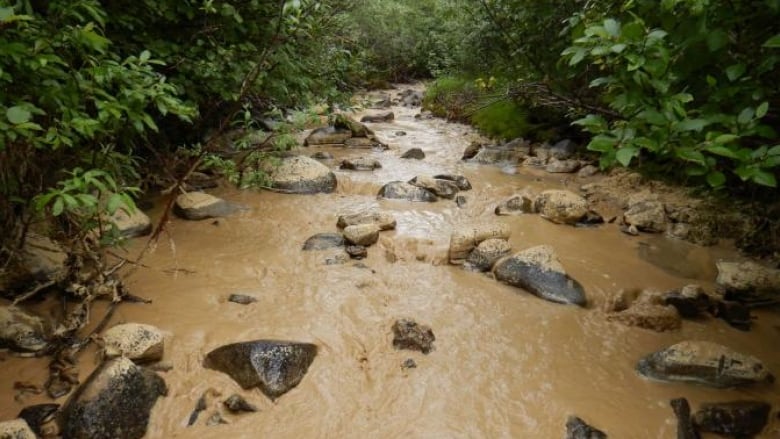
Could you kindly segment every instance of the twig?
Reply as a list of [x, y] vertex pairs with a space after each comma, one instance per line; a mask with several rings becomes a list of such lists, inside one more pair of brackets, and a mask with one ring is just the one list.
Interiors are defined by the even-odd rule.
[[57, 283], [57, 279], [51, 280], [37, 286], [31, 290], [16, 298], [13, 302], [14, 306], [21, 302], [23, 302], [29, 299], [41, 291], [54, 285]]

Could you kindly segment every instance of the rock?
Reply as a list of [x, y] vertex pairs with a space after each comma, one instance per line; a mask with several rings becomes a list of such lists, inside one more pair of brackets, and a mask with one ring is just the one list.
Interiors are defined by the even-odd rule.
[[341, 169], [349, 170], [366, 171], [371, 171], [382, 168], [381, 164], [378, 160], [370, 158], [364, 157], [357, 157], [359, 158], [347, 159], [343, 160], [340, 165]]
[[536, 157], [541, 163], [547, 163], [551, 158], [550, 145], [546, 143], [533, 147], [532, 155]]
[[586, 199], [581, 196], [566, 190], [546, 190], [537, 196], [534, 202], [534, 209], [543, 217], [554, 223], [565, 224], [574, 224], [581, 220], [588, 212], [588, 203]]
[[208, 418], [205, 423], [206, 426], [211, 426], [224, 425], [229, 423], [222, 417], [222, 414], [218, 411], [214, 411]]
[[567, 275], [552, 247], [547, 245], [541, 245], [520, 252], [497, 262], [493, 269], [494, 277], [500, 281], [525, 290], [543, 299], [557, 303], [572, 304], [585, 307], [586, 303], [585, 293], [580, 283]]
[[425, 158], [425, 154], [422, 150], [421, 148], [412, 148], [404, 152], [401, 156], [401, 158], [406, 159], [414, 159], [421, 160]]
[[404, 131], [396, 131], [394, 134], [399, 137], [404, 136], [405, 136], [408, 134]]
[[28, 313], [15, 306], [0, 306], [0, 348], [8, 348], [14, 351], [21, 352], [38, 352], [48, 347], [48, 332], [45, 323], [41, 318]]
[[417, 365], [413, 358], [407, 358], [402, 364], [402, 369], [406, 369], [417, 368]]
[[191, 192], [178, 196], [175, 202], [174, 211], [179, 217], [189, 220], [198, 220], [228, 216], [236, 211], [236, 207], [222, 199], [202, 192]]
[[150, 361], [156, 361], [162, 359], [164, 351], [164, 337], [161, 331], [157, 328], [151, 325], [135, 323], [127, 323], [113, 326], [103, 334], [102, 338], [104, 345], [104, 353], [107, 359], [122, 356], [137, 362]]
[[327, 251], [324, 260], [324, 264], [328, 266], [333, 265], [341, 265], [347, 263], [351, 257], [347, 253], [343, 247], [339, 249], [332, 249], [336, 251]]
[[[41, 404], [25, 407], [17, 416], [24, 420], [32, 431], [38, 436], [42, 436], [46, 437], [57, 436], [59, 432], [59, 428], [56, 424], [56, 418], [58, 414], [60, 406], [59, 404], [50, 403], [46, 404]], [[3, 430], [0, 425], [0, 438], [5, 438]], [[11, 438], [19, 437], [11, 435]]]
[[677, 426], [677, 439], [701, 439], [693, 424], [690, 413], [690, 406], [688, 402], [685, 398], [678, 398], [670, 401], [670, 404], [678, 421]]
[[42, 284], [60, 279], [66, 275], [67, 271], [66, 267], [67, 255], [57, 243], [47, 237], [33, 233], [28, 233], [18, 259], [12, 260], [5, 270], [0, 270], [0, 292], [20, 292], [27, 291], [36, 284]]
[[346, 140], [352, 137], [352, 132], [347, 129], [337, 129], [331, 126], [327, 127], [319, 128], [312, 131], [307, 137], [304, 142], [304, 146], [325, 145], [337, 145], [344, 144]]
[[704, 403], [693, 417], [693, 421], [699, 431], [714, 433], [728, 437], [740, 439], [752, 438], [763, 430], [768, 422], [771, 405], [762, 401], [735, 401], [722, 403]]
[[343, 114], [336, 114], [333, 125], [335, 129], [349, 130], [353, 137], [365, 137], [370, 138], [374, 136], [373, 131], [363, 124]]
[[535, 213], [533, 200], [529, 197], [525, 195], [517, 195], [501, 203], [495, 208], [494, 213], [497, 215], [519, 215], [531, 213]]
[[471, 268], [481, 271], [489, 271], [499, 259], [510, 254], [511, 250], [510, 244], [504, 239], [491, 238], [483, 241], [471, 252], [466, 260], [466, 265]]
[[36, 435], [24, 419], [13, 419], [15, 420], [4, 421], [0, 422], [0, 439], [36, 439]]
[[164, 380], [155, 373], [136, 365], [128, 359], [120, 357], [106, 362], [92, 373], [86, 382], [68, 402], [63, 410], [63, 437], [71, 439], [139, 439], [145, 435], [151, 410], [159, 397], [168, 394]]
[[651, 354], [640, 360], [637, 366], [638, 372], [648, 378], [664, 381], [674, 381], [693, 382], [715, 387], [735, 387], [774, 381], [773, 377], [763, 364], [757, 358], [739, 353], [716, 343], [700, 341], [685, 341]]
[[393, 342], [393, 346], [397, 349], [415, 350], [427, 354], [434, 350], [433, 342], [435, 341], [435, 337], [430, 327], [424, 325], [420, 325], [412, 320], [406, 319], [400, 319], [395, 322], [392, 329], [394, 335]]
[[416, 202], [434, 202], [438, 199], [436, 195], [430, 191], [406, 182], [398, 181], [394, 181], [384, 185], [379, 191], [378, 196], [382, 198], [393, 199], [398, 199]]
[[465, 196], [461, 195], [457, 195], [455, 198], [456, 205], [460, 208], [464, 208], [467, 203], [467, 199]]
[[545, 168], [547, 164], [547, 161], [538, 157], [526, 157], [522, 162], [522, 166], [526, 167], [539, 168]]
[[752, 303], [765, 301], [780, 300], [780, 269], [766, 267], [757, 263], [748, 261], [744, 262], [718, 261], [716, 264], [718, 271], [716, 282], [719, 288], [723, 290], [726, 299], [747, 303]]
[[235, 303], [243, 305], [247, 305], [259, 301], [255, 297], [247, 295], [241, 294], [231, 294], [228, 298], [229, 302]]
[[359, 260], [367, 257], [368, 253], [366, 247], [361, 245], [351, 245], [346, 247], [346, 251], [350, 258]]
[[421, 92], [416, 91], [412, 90], [406, 90], [401, 93], [401, 102], [402, 106], [407, 107], [417, 107], [421, 105], [423, 96]]
[[664, 204], [657, 200], [657, 196], [646, 193], [638, 193], [629, 197], [628, 205], [628, 209], [624, 212], [623, 219], [626, 224], [635, 226], [639, 230], [644, 232], [659, 233], [664, 232], [667, 227], [667, 221]]
[[317, 346], [313, 344], [284, 341], [266, 340], [257, 340], [222, 346], [208, 353], [204, 361], [204, 367], [222, 372], [228, 375], [244, 389], [258, 387], [265, 395], [274, 400], [298, 385], [308, 370], [317, 353]]
[[372, 245], [378, 241], [380, 228], [375, 224], [359, 224], [345, 227], [343, 233], [345, 240], [349, 243], [355, 245], [368, 246]]
[[450, 239], [448, 255], [450, 263], [455, 264], [462, 264], [468, 257], [471, 252], [475, 248], [482, 242], [490, 238], [509, 239], [510, 233], [510, 229], [507, 224], [499, 223], [493, 223], [470, 226], [462, 226], [452, 232]]
[[750, 330], [752, 323], [752, 318], [749, 307], [738, 302], [718, 301], [714, 312], [714, 316], [723, 320], [733, 327], [740, 330], [746, 331]]
[[321, 151], [319, 151], [311, 155], [311, 159], [312, 158], [319, 160], [330, 160], [334, 159], [334, 157], [332, 153]]
[[453, 199], [460, 190], [458, 184], [455, 182], [450, 180], [438, 179], [426, 176], [417, 176], [409, 181], [410, 184], [425, 189], [442, 198]]
[[578, 177], [582, 178], [586, 178], [591, 177], [599, 173], [599, 169], [596, 166], [592, 165], [586, 165], [581, 168], [578, 172]]
[[217, 182], [218, 177], [212, 176], [198, 171], [192, 173], [186, 178], [185, 187], [187, 192], [192, 192], [203, 191], [203, 190], [216, 188], [219, 186]]
[[236, 413], [257, 412], [258, 410], [256, 406], [246, 401], [244, 398], [237, 394], [233, 394], [223, 402], [224, 406], [232, 413]]
[[372, 115], [366, 115], [361, 118], [360, 122], [372, 123], [376, 123], [389, 122], [394, 120], [394, 112], [383, 112], [385, 113], [380, 113]]
[[453, 174], [440, 174], [432, 176], [434, 179], [441, 180], [451, 181], [455, 183], [459, 190], [464, 191], [472, 190], [472, 186], [470, 182], [465, 176]]
[[632, 236], [637, 236], [639, 235], [639, 231], [635, 225], [632, 225], [628, 226], [624, 224], [625, 225], [621, 225], [620, 230], [623, 233]]
[[382, 212], [363, 212], [359, 213], [339, 216], [337, 223], [337, 227], [344, 228], [351, 225], [368, 224], [374, 224], [378, 226], [380, 230], [390, 230], [396, 228], [396, 220], [391, 214]]
[[593, 226], [601, 224], [605, 222], [603, 217], [598, 213], [592, 210], [588, 210], [585, 216], [580, 219], [576, 224], [578, 226]]
[[294, 156], [283, 159], [280, 165], [270, 171], [270, 175], [273, 188], [281, 192], [299, 194], [328, 193], [333, 192], [338, 184], [335, 176], [328, 167], [317, 161], [311, 158], [303, 156]]
[[305, 251], [322, 250], [345, 246], [345, 241], [343, 235], [340, 233], [333, 233], [328, 232], [324, 233], [318, 233], [308, 238], [304, 244], [302, 249]]
[[461, 160], [468, 160], [474, 158], [479, 152], [483, 148], [483, 144], [476, 142], [471, 142], [466, 148], [463, 153]]
[[[607, 320], [617, 322], [629, 326], [633, 326], [660, 332], [680, 329], [682, 323], [680, 315], [675, 307], [663, 303], [664, 299], [660, 293], [645, 290], [636, 299], [623, 306], [616, 306], [607, 313]], [[620, 300], [614, 303], [626, 302]]]
[[522, 139], [516, 139], [503, 145], [498, 146], [496, 145], [483, 146], [472, 159], [472, 161], [482, 164], [518, 164], [528, 156], [530, 149], [530, 144], [526, 141]]
[[566, 426], [566, 435], [565, 439], [606, 439], [607, 435], [603, 432], [585, 423], [581, 418], [575, 416], [571, 416], [567, 419]]
[[150, 234], [152, 230], [152, 224], [150, 219], [144, 212], [137, 208], [131, 209], [123, 207], [116, 210], [114, 214], [107, 219], [113, 226], [120, 236], [124, 238], [130, 238], [144, 236]]
[[681, 317], [686, 318], [693, 318], [698, 317], [712, 308], [711, 298], [697, 285], [688, 285], [678, 290], [671, 291], [665, 294], [664, 299], [664, 303], [672, 306], [676, 308]]
[[577, 149], [577, 145], [569, 139], [565, 139], [558, 142], [549, 148], [549, 154], [551, 158], [561, 160], [569, 160], [576, 153]]
[[381, 149], [386, 150], [390, 148], [372, 136], [370, 137], [355, 137], [345, 140], [344, 146], [349, 149]]
[[579, 161], [571, 159], [565, 160], [561, 160], [554, 158], [547, 163], [545, 170], [549, 173], [574, 173], [579, 169], [580, 165]]

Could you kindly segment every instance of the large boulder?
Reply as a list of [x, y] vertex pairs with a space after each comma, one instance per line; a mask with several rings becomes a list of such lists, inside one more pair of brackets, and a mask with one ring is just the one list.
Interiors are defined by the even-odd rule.
[[164, 337], [162, 332], [157, 328], [151, 325], [136, 323], [127, 323], [116, 325], [109, 329], [103, 334], [102, 338], [104, 345], [104, 353], [107, 358], [111, 358], [122, 356], [137, 362], [156, 361], [162, 359], [164, 351]]
[[718, 286], [725, 294], [728, 299], [744, 302], [758, 302], [767, 301], [771, 302], [780, 299], [780, 269], [770, 268], [751, 261], [738, 262], [734, 261], [718, 261], [716, 264], [718, 271], [716, 282]]
[[323, 250], [345, 246], [345, 241], [343, 235], [340, 233], [326, 232], [316, 234], [308, 238], [305, 242], [302, 248], [304, 251]]
[[379, 191], [378, 196], [382, 198], [406, 200], [416, 202], [435, 202], [438, 198], [434, 193], [424, 188], [416, 186], [406, 182], [400, 181], [394, 181], [384, 185]]
[[189, 220], [199, 220], [227, 216], [235, 212], [236, 207], [222, 199], [202, 192], [191, 192], [178, 196], [175, 202], [174, 211], [179, 217]]
[[453, 199], [460, 190], [459, 185], [455, 182], [451, 180], [439, 179], [427, 176], [416, 176], [408, 182], [412, 185], [426, 189], [441, 198]]
[[13, 419], [15, 420], [4, 421], [0, 422], [0, 439], [36, 439], [36, 435], [24, 419]]
[[0, 348], [7, 348], [19, 352], [39, 352], [48, 346], [47, 337], [47, 329], [43, 320], [39, 317], [30, 314], [15, 306], [0, 306]]
[[358, 158], [344, 159], [341, 163], [339, 168], [347, 170], [366, 171], [371, 171], [382, 168], [381, 163], [377, 160], [372, 158], [364, 157], [356, 157]]
[[471, 252], [482, 242], [488, 239], [495, 238], [507, 240], [511, 234], [509, 225], [502, 223], [489, 223], [485, 224], [462, 226], [451, 232], [448, 256], [450, 263], [455, 264], [463, 264]]
[[304, 142], [304, 146], [325, 145], [340, 145], [345, 143], [347, 139], [352, 138], [352, 133], [349, 129], [341, 128], [336, 128], [332, 126], [319, 128], [312, 131], [307, 137]]
[[360, 122], [365, 123], [375, 123], [390, 122], [394, 120], [394, 112], [384, 112], [370, 115], [366, 115], [361, 118]]
[[274, 400], [286, 393], [300, 383], [317, 354], [317, 346], [313, 344], [286, 341], [266, 340], [251, 341], [231, 344], [220, 347], [208, 353], [204, 361], [204, 367], [222, 372], [228, 375], [244, 389], [258, 387], [265, 395]]
[[163, 379], [150, 370], [137, 366], [127, 358], [120, 357], [106, 362], [92, 373], [85, 383], [68, 402], [63, 410], [62, 417], [63, 437], [69, 439], [139, 439], [146, 434], [150, 413], [158, 398], [167, 394], [167, 389]]
[[497, 262], [493, 269], [494, 276], [497, 280], [522, 289], [551, 302], [586, 306], [586, 297], [583, 287], [574, 279], [568, 276], [551, 246], [541, 245], [520, 252]]
[[643, 192], [629, 197], [627, 210], [624, 212], [623, 219], [625, 224], [635, 226], [639, 231], [660, 233], [666, 231], [668, 223], [664, 204], [658, 200], [656, 195]]
[[336, 189], [337, 181], [335, 174], [326, 166], [319, 162], [309, 157], [301, 156], [294, 156], [283, 159], [280, 165], [271, 171], [272, 187], [280, 192], [298, 194], [329, 193]]
[[489, 271], [498, 260], [511, 253], [511, 247], [508, 241], [504, 239], [492, 238], [483, 241], [471, 252], [466, 260], [466, 266], [472, 269], [480, 271]]
[[637, 366], [638, 372], [648, 378], [664, 381], [672, 381], [693, 382], [715, 387], [735, 387], [761, 383], [771, 382], [774, 378], [761, 361], [754, 357], [737, 352], [725, 346], [710, 342], [700, 341], [684, 341], [652, 354], [641, 359]]
[[560, 224], [575, 224], [588, 214], [588, 201], [583, 197], [570, 191], [564, 190], [546, 190], [539, 194], [534, 202], [534, 210], [538, 212], [541, 216], [552, 222]]
[[762, 401], [745, 400], [720, 403], [703, 403], [700, 408], [693, 416], [693, 421], [699, 431], [712, 433], [733, 438], [752, 438], [762, 432], [768, 422], [771, 409], [771, 405]]
[[367, 246], [372, 245], [378, 241], [380, 228], [375, 224], [359, 224], [357, 225], [351, 225], [344, 228], [343, 233], [345, 240], [352, 245]]
[[378, 226], [380, 230], [390, 230], [396, 228], [396, 220], [391, 214], [382, 212], [363, 212], [359, 213], [339, 216], [337, 222], [337, 227], [344, 228], [351, 225], [368, 224], [374, 224]]

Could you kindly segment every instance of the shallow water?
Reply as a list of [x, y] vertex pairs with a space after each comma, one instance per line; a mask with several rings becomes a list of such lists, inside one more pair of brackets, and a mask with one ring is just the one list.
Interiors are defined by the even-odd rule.
[[[735, 255], [730, 248], [689, 246], [655, 236], [632, 237], [619, 232], [616, 223], [588, 229], [556, 225], [537, 216], [497, 217], [492, 213], [496, 204], [522, 189], [576, 188], [588, 180], [533, 171], [462, 163], [459, 159], [473, 134], [468, 127], [437, 120], [414, 120], [416, 110], [394, 107], [395, 122], [370, 125], [392, 149], [384, 152], [330, 148], [300, 148], [303, 155], [326, 149], [338, 158], [328, 164], [336, 171], [340, 186], [335, 194], [300, 196], [222, 188], [211, 193], [250, 208], [226, 219], [191, 222], [174, 219], [161, 242], [126, 279], [133, 294], [152, 299], [153, 305], [123, 304], [111, 322], [148, 322], [168, 332], [165, 360], [175, 367], [164, 375], [170, 394], [156, 403], [147, 438], [310, 438], [561, 438], [567, 416], [576, 414], [615, 438], [675, 438], [676, 424], [668, 400], [683, 396], [693, 403], [760, 397], [780, 407], [777, 385], [741, 390], [721, 390], [689, 385], [651, 382], [635, 374], [634, 366], [641, 356], [687, 338], [719, 342], [762, 359], [771, 371], [780, 372], [780, 315], [775, 311], [760, 311], [752, 332], [739, 332], [719, 320], [685, 321], [680, 332], [658, 333], [607, 322], [600, 309], [607, 297], [623, 288], [673, 289], [693, 282], [712, 288], [716, 259]], [[568, 272], [585, 286], [590, 302], [589, 310], [549, 303], [483, 275], [446, 264], [450, 231], [462, 223], [504, 221], [512, 228], [511, 244], [515, 252], [539, 244], [552, 244]], [[284, 339], [317, 343], [320, 352], [299, 386], [272, 403], [257, 390], [244, 391], [227, 376], [200, 366], [206, 353], [223, 344], [260, 338]], [[398, 222], [397, 230], [383, 232], [361, 268], [353, 263], [325, 266], [323, 253], [300, 251], [305, 238], [319, 232], [336, 231], [337, 215], [375, 208], [393, 212]], [[376, 199], [375, 193], [386, 182], [439, 173], [459, 173], [468, 177], [475, 189], [464, 193], [468, 202], [462, 210], [451, 200], [417, 203]], [[45, 400], [41, 396], [14, 401], [13, 381], [44, 382], [47, 361], [10, 358], [0, 362], [0, 419], [11, 419], [25, 405]], [[430, 355], [393, 349], [391, 325], [403, 316], [431, 326], [436, 336], [435, 349]], [[260, 407], [260, 413], [225, 417], [231, 424], [209, 427], [202, 425], [223, 399], [236, 391]], [[376, 157], [384, 167], [372, 172], [338, 171], [338, 159], [362, 155]], [[185, 427], [198, 398], [211, 387], [223, 396], [211, 398], [196, 427]], [[225, 301], [231, 292], [254, 295], [259, 302], [244, 306]], [[426, 151], [425, 160], [402, 160], [399, 155], [414, 145]], [[95, 360], [94, 347], [81, 361], [84, 377]], [[780, 426], [776, 420], [763, 437], [780, 437]], [[419, 367], [404, 370], [401, 363], [412, 357]], [[129, 254], [137, 253], [144, 241], [131, 242]]]

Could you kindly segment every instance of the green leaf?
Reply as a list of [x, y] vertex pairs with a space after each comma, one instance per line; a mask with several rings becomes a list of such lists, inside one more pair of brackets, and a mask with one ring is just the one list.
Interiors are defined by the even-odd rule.
[[742, 77], [746, 70], [746, 65], [739, 63], [728, 67], [725, 72], [729, 80], [733, 82]]
[[780, 48], [780, 34], [778, 34], [768, 39], [763, 45], [763, 47], [772, 48]]
[[739, 115], [737, 121], [739, 124], [744, 125], [750, 122], [753, 118], [755, 113], [753, 108], [751, 107], [746, 107]]
[[14, 106], [6, 109], [6, 116], [8, 120], [11, 124], [17, 125], [29, 122], [32, 116], [31, 112], [23, 107], [19, 106]]
[[668, 122], [665, 116], [661, 113], [655, 110], [646, 110], [642, 112], [636, 117], [646, 120], [649, 124], [660, 126], [665, 126]]
[[52, 214], [55, 216], [59, 216], [63, 211], [64, 207], [64, 203], [62, 197], [58, 197], [55, 201], [52, 210]]
[[734, 150], [722, 145], [710, 145], [705, 150], [710, 153], [716, 155], [733, 159], [739, 159], [739, 157]]
[[732, 134], [724, 134], [717, 136], [713, 141], [716, 143], [721, 144], [725, 144], [733, 142], [737, 140], [741, 137], [740, 136]]
[[610, 36], [615, 37], [619, 35], [620, 31], [620, 23], [614, 19], [610, 18], [604, 21], [604, 28]]
[[149, 51], [147, 50], [143, 50], [145, 51], [142, 51], [139, 57], [139, 60], [143, 63], [147, 62], [150, 58], [151, 55]]
[[614, 53], [621, 53], [626, 49], [627, 45], [625, 44], [619, 43], [621, 44], [616, 44], [610, 47], [610, 51]]
[[683, 160], [695, 163], [702, 165], [706, 165], [706, 160], [703, 154], [699, 151], [695, 150], [692, 148], [678, 148], [676, 151], [676, 155]]
[[710, 52], [715, 52], [726, 46], [729, 42], [729, 38], [727, 33], [721, 29], [716, 30], [711, 32], [707, 35], [707, 45]]
[[761, 103], [756, 110], [755, 115], [756, 118], [762, 118], [767, 114], [769, 106], [769, 103], [765, 101], [766, 102]]
[[709, 124], [709, 121], [702, 119], [686, 119], [676, 124], [675, 127], [677, 131], [700, 131]]
[[772, 173], [761, 170], [756, 170], [751, 177], [752, 181], [760, 185], [774, 188], [777, 187], [777, 182], [775, 177]]
[[726, 183], [726, 179], [725, 175], [721, 172], [717, 171], [713, 171], [708, 174], [706, 178], [707, 182], [711, 187], [716, 188], [722, 187]]
[[615, 145], [617, 144], [617, 139], [607, 136], [601, 135], [593, 138], [587, 147], [588, 150], [600, 152], [607, 152], [613, 150]]
[[117, 193], [113, 193], [109, 198], [107, 204], [107, 210], [109, 214], [113, 215], [117, 210], [123, 203], [122, 196]]
[[616, 154], [616, 158], [619, 163], [625, 167], [628, 167], [633, 158], [637, 155], [639, 150], [633, 147], [625, 147], [618, 150]]

